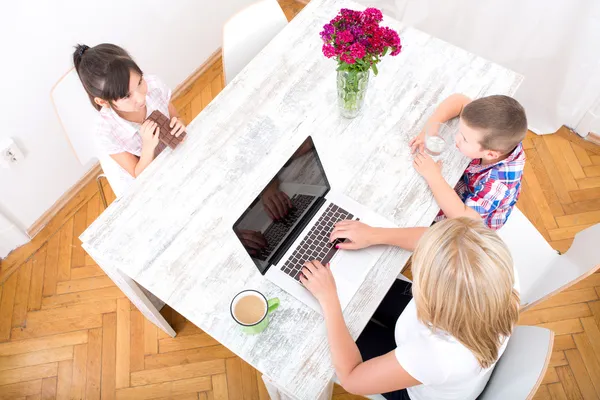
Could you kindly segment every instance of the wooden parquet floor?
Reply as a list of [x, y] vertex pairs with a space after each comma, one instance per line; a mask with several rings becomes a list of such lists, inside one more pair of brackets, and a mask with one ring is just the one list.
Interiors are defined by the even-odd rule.
[[[33, 241], [3, 261], [0, 267], [19, 265], [13, 274], [0, 275], [0, 399], [233, 399], [268, 399], [258, 372], [167, 306], [162, 312], [179, 334], [171, 339], [144, 318], [79, 245], [78, 235], [103, 211], [96, 187], [94, 182], [86, 186]], [[564, 252], [570, 245], [574, 234], [587, 226], [600, 222], [600, 148], [584, 141], [563, 128], [555, 134], [544, 136], [529, 135], [524, 143], [528, 157], [522, 195], [517, 204], [555, 248]], [[520, 324], [547, 326], [557, 334], [550, 366], [535, 399], [600, 399], [600, 274], [595, 274], [570, 289], [557, 295], [522, 315]], [[220, 60], [174, 101], [186, 122], [190, 122], [222, 89], [222, 66]], [[281, 2], [290, 19], [303, 6], [290, 0]], [[338, 400], [360, 399], [336, 387], [333, 399]]]

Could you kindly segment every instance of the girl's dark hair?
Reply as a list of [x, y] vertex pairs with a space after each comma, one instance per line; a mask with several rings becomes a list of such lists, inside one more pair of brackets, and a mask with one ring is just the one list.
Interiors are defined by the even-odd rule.
[[75, 51], [73, 54], [73, 60], [75, 68], [92, 104], [97, 110], [101, 110], [101, 106], [94, 101], [96, 97], [107, 101], [110, 103], [119, 99], [126, 97], [129, 92], [130, 75], [130, 71], [134, 71], [141, 76], [143, 72], [131, 57], [127, 51], [118, 46], [104, 43], [91, 48], [85, 45], [79, 44], [75, 47]]

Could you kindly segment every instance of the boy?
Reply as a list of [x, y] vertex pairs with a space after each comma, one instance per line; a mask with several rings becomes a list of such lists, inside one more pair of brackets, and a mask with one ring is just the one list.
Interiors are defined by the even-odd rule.
[[419, 151], [415, 158], [414, 167], [427, 181], [441, 210], [436, 220], [465, 216], [475, 218], [479, 215], [488, 227], [495, 230], [500, 228], [506, 221], [519, 195], [525, 159], [525, 155], [521, 143], [527, 133], [527, 121], [523, 107], [511, 97], [498, 95], [486, 97], [473, 101], [462, 95], [454, 95], [442, 102], [427, 124], [439, 123], [460, 115], [459, 130], [455, 138], [455, 143], [460, 152], [472, 160], [454, 190], [446, 183], [441, 174], [441, 165], [435, 162], [427, 155], [423, 153], [423, 132], [411, 141], [412, 151]]
[[[472, 160], [454, 189], [445, 181], [441, 173], [441, 164], [436, 162], [424, 152], [424, 132], [422, 132], [409, 143], [415, 153], [414, 167], [428, 183], [441, 210], [436, 218], [436, 222], [446, 218], [468, 217], [482, 220], [491, 229], [497, 230], [506, 222], [519, 195], [525, 159], [525, 154], [521, 143], [527, 133], [527, 122], [524, 109], [514, 98], [498, 95], [490, 96], [473, 101], [464, 95], [456, 94], [449, 97], [440, 104], [427, 123], [433, 125], [460, 116], [459, 127], [455, 140], [455, 145], [461, 152]], [[356, 221], [342, 221], [336, 225], [331, 236], [332, 241], [341, 238], [348, 238], [351, 242], [339, 243], [339, 248], [356, 249], [376, 244], [388, 244], [408, 248], [417, 241], [426, 228], [397, 228], [389, 229], [373, 228]]]

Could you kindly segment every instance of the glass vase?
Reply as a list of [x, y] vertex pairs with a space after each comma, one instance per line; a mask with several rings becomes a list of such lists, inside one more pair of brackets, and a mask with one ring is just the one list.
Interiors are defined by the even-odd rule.
[[363, 105], [368, 85], [370, 71], [369, 70], [365, 72], [361, 71], [337, 71], [337, 83], [338, 103], [340, 110], [342, 116], [348, 118], [355, 118], [359, 113]]

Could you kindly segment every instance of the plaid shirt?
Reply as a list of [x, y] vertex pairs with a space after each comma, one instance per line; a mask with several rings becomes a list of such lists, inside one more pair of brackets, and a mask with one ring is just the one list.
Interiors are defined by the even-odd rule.
[[[511, 213], [520, 193], [522, 176], [525, 163], [525, 153], [520, 143], [506, 159], [490, 165], [481, 165], [481, 159], [472, 160], [454, 189], [465, 204], [480, 214], [487, 226], [495, 230], [502, 227]], [[441, 210], [436, 218], [436, 222], [446, 218]]]

